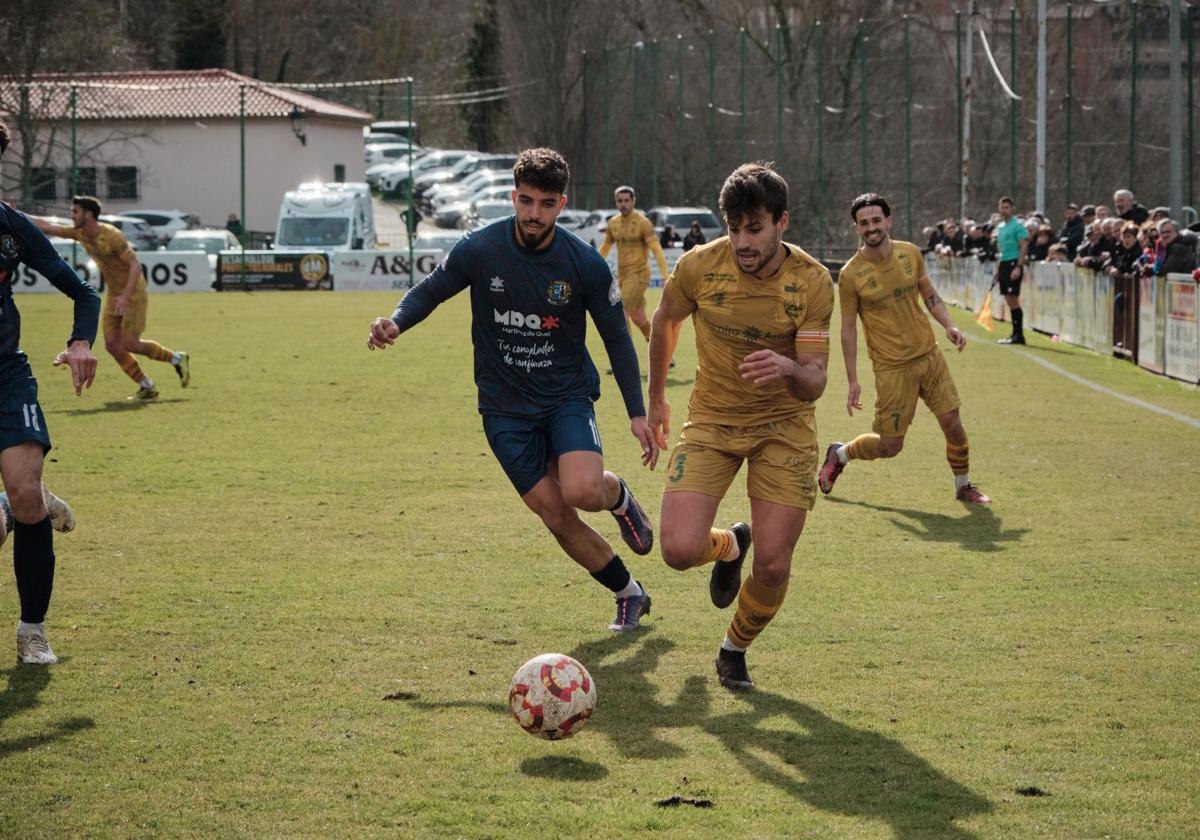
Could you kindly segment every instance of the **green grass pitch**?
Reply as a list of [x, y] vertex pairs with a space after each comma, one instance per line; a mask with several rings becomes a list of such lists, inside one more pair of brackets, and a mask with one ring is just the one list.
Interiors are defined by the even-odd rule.
[[[639, 634], [610, 635], [611, 598], [566, 557], [512, 491], [487, 447], [475, 407], [466, 295], [459, 295], [385, 353], [365, 350], [366, 325], [395, 304], [391, 293], [226, 293], [153, 297], [146, 337], [192, 353], [193, 387], [181, 391], [169, 365], [145, 363], [163, 389], [157, 404], [127, 404], [134, 387], [102, 350], [97, 385], [82, 399], [49, 363], [68, 334], [71, 304], [60, 296], [20, 296], [25, 335], [54, 442], [45, 481], [77, 508], [79, 530], [57, 537], [58, 572], [47, 630], [62, 663], [46, 670], [12, 665], [17, 602], [11, 571], [0, 576], [0, 610], [11, 622], [0, 680], [0, 837], [411, 837], [587, 836], [884, 838], [1191, 837], [1199, 833], [1200, 591], [1200, 429], [1071, 382], [1023, 356], [1026, 352], [1115, 391], [1200, 419], [1200, 391], [1037, 336], [1027, 351], [998, 347], [963, 311], [954, 314], [972, 339], [964, 354], [949, 354], [971, 443], [972, 477], [996, 503], [973, 511], [955, 502], [940, 431], [922, 407], [899, 458], [848, 467], [831, 498], [819, 500], [796, 552], [788, 602], [749, 654], [758, 692], [734, 697], [715, 684], [712, 661], [730, 615], [708, 604], [707, 571], [671, 572], [655, 554], [624, 559], [654, 596], [654, 612]], [[551, 650], [575, 655], [592, 671], [600, 696], [596, 715], [576, 739], [550, 744], [524, 735], [506, 711], [508, 679], [526, 658]], [[607, 377], [597, 412], [608, 458], [656, 520], [663, 473], [643, 471], [614, 382]], [[817, 410], [821, 445], [868, 430], [870, 415], [845, 416], [845, 377], [835, 335], [828, 389]], [[683, 421], [696, 355], [686, 326], [669, 392], [676, 426]], [[749, 514], [741, 476], [720, 510], [724, 522]], [[867, 406], [874, 398], [865, 351], [859, 353]], [[619, 541], [611, 517], [589, 518], [613, 542]], [[593, 328], [594, 358], [607, 367]]]

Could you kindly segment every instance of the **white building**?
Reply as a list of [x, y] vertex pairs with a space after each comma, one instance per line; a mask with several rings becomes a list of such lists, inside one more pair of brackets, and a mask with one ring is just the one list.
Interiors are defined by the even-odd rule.
[[[242, 126], [244, 120], [245, 222], [250, 231], [273, 231], [283, 193], [305, 181], [360, 181], [364, 179], [363, 128], [373, 117], [368, 113], [222, 69], [191, 71], [141, 71], [79, 75], [47, 74], [34, 77], [29, 100], [37, 137], [32, 172], [35, 204], [45, 210], [69, 208], [73, 123], [77, 176], [76, 193], [96, 195], [111, 214], [134, 208], [179, 209], [196, 214], [208, 225], [222, 227], [231, 213], [242, 215]], [[4, 182], [10, 186], [19, 176], [21, 152], [13, 105], [19, 101], [16, 83], [0, 77], [0, 108], [13, 131], [13, 146], [4, 157]]]

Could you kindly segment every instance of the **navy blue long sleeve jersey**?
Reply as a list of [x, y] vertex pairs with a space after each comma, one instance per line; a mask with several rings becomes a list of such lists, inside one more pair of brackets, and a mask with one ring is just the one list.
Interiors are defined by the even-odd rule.
[[391, 318], [404, 333], [428, 316], [438, 305], [464, 289], [470, 288], [475, 381], [478, 387], [480, 413], [539, 417], [565, 400], [581, 396], [599, 399], [599, 376], [585, 346], [586, 318], [589, 312], [603, 340], [629, 417], [645, 416], [637, 358], [625, 320], [618, 288], [607, 264], [592, 247], [560, 227], [546, 250], [533, 252], [516, 243], [514, 217], [505, 218], [462, 238], [434, 271], [413, 287], [397, 306]]
[[25, 362], [25, 355], [20, 349], [20, 317], [13, 295], [18, 266], [23, 263], [42, 274], [58, 289], [74, 301], [74, 323], [67, 344], [83, 338], [95, 345], [100, 308], [100, 298], [95, 289], [82, 281], [71, 267], [60, 257], [44, 234], [22, 213], [0, 202], [0, 367], [12, 361]]

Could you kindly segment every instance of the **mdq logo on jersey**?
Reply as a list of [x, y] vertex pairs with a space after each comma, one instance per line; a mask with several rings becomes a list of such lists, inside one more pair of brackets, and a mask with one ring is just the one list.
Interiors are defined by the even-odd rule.
[[494, 310], [494, 322], [502, 325], [519, 328], [526, 328], [534, 330], [548, 330], [557, 328], [561, 325], [559, 317], [550, 315], [542, 316], [534, 314], [526, 314], [511, 310], [502, 313], [498, 310]]

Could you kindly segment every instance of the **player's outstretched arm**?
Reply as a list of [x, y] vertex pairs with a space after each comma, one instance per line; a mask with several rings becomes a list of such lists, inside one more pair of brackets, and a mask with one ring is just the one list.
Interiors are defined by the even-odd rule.
[[369, 350], [384, 349], [388, 346], [393, 345], [400, 332], [399, 327], [388, 317], [377, 317], [371, 324], [367, 345]]
[[27, 214], [27, 218], [44, 234], [57, 236], [65, 238], [72, 238], [72, 229], [56, 225], [40, 217]]

